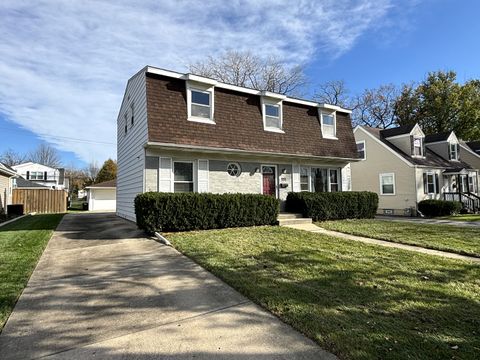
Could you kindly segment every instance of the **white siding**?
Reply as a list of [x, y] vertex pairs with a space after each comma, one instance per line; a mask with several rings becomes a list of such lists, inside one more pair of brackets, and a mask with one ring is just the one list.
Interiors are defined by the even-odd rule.
[[[129, 80], [127, 86], [122, 104], [117, 120], [117, 155], [118, 159], [117, 190], [117, 215], [130, 220], [135, 221], [134, 203], [135, 196], [144, 191], [144, 173], [145, 155], [144, 146], [148, 138], [146, 92], [145, 72], [141, 71]], [[135, 114], [133, 127], [131, 124], [131, 105], [133, 101]], [[124, 130], [125, 124], [125, 113], [127, 113], [127, 135]]]

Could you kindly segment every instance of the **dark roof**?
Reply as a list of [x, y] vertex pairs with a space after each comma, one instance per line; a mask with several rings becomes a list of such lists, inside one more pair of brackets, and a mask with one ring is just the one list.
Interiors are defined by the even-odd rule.
[[425, 143], [431, 143], [435, 142], [446, 141], [451, 134], [453, 132], [449, 131], [451, 132], [445, 132], [433, 134], [426, 135], [425, 139]]
[[480, 140], [475, 141], [467, 142], [468, 147], [473, 151], [480, 154]]
[[425, 157], [413, 157], [392, 144], [386, 139], [384, 139], [381, 135], [384, 131], [381, 129], [364, 126], [362, 127], [383, 143], [409, 162], [415, 165], [431, 167], [437, 167], [451, 169], [456, 169], [460, 168], [471, 169], [470, 165], [461, 161], [450, 161], [445, 159], [428, 148], [426, 148]]
[[407, 125], [396, 127], [397, 128], [384, 129], [380, 131], [382, 136], [385, 138], [391, 137], [399, 135], [408, 134], [412, 131], [416, 124], [412, 124], [414, 125]]
[[99, 183], [93, 184], [87, 187], [88, 188], [95, 187], [93, 188], [102, 187], [106, 187], [104, 188], [112, 187], [116, 187], [116, 179], [112, 180], [111, 180]]
[[5, 164], [0, 162], [0, 172], [1, 172], [8, 175], [6, 176], [15, 176], [13, 175], [17, 172], [14, 169], [9, 166]]
[[264, 131], [260, 96], [223, 88], [215, 88], [215, 125], [187, 121], [186, 87], [185, 80], [170, 78], [153, 74], [147, 74], [146, 85], [148, 128], [148, 142], [221, 149], [233, 149], [241, 151], [302, 156], [357, 159], [358, 157], [350, 116], [346, 112], [336, 111], [336, 139], [323, 138], [317, 107], [288, 101], [288, 99], [283, 101], [283, 133]]
[[15, 180], [17, 189], [18, 188], [49, 188], [49, 187], [33, 182], [25, 179], [21, 177], [17, 177]]

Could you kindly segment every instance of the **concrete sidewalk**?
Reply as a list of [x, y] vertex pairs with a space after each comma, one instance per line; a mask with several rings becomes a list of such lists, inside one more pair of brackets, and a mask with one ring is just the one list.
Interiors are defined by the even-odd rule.
[[421, 224], [433, 224], [448, 225], [460, 227], [465, 227], [480, 228], [480, 221], [460, 221], [441, 219], [430, 218], [412, 217], [390, 216], [378, 215], [374, 218], [378, 220], [388, 221], [392, 221], [407, 222]]
[[113, 214], [96, 214], [67, 214], [50, 241], [37, 267], [0, 336], [0, 358], [5, 359], [30, 359], [44, 357], [48, 359], [239, 359], [334, 359], [335, 357], [319, 348], [316, 344], [253, 303], [193, 262], [173, 249], [146, 238], [131, 223], [118, 218]]

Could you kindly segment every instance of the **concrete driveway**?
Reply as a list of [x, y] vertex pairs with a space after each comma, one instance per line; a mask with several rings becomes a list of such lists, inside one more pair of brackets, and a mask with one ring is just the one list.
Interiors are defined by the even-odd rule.
[[134, 224], [107, 213], [66, 215], [51, 239], [37, 267], [0, 336], [0, 359], [28, 359], [44, 357], [48, 359], [259, 359], [332, 359], [336, 357], [321, 349], [314, 343], [250, 301], [184, 256], [172, 249], [145, 237]]

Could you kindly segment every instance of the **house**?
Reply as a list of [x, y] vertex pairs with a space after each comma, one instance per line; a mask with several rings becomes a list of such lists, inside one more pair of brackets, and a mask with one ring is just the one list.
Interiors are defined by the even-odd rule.
[[131, 78], [128, 82], [117, 120], [117, 152], [118, 164], [117, 187], [117, 215], [135, 221], [134, 199], [137, 194], [148, 191], [172, 192], [249, 193], [267, 194], [280, 198], [283, 207], [288, 191], [350, 191], [350, 162], [358, 159], [350, 117], [351, 111], [337, 106], [299, 99], [275, 93], [231, 85], [189, 73], [185, 74], [147, 66]]
[[10, 167], [6, 164], [0, 163], [0, 214], [7, 213], [7, 205], [11, 204], [12, 194], [12, 179], [16, 174], [15, 170]]
[[50, 188], [60, 190], [68, 190], [69, 186], [68, 182], [68, 178], [65, 178], [65, 169], [61, 168], [57, 169], [44, 165], [32, 162], [25, 163], [13, 166], [19, 175], [25, 179]]
[[91, 211], [116, 211], [116, 180], [111, 180], [100, 183], [94, 184], [90, 186], [86, 187], [87, 193], [88, 209]]
[[468, 164], [473, 168], [480, 169], [480, 141], [472, 142], [465, 142], [460, 140], [459, 145], [460, 145], [460, 149], [462, 160]]
[[480, 199], [478, 195], [478, 178], [479, 166], [473, 166], [463, 160], [466, 155], [461, 146], [461, 141], [455, 136], [454, 132], [426, 135], [418, 125], [413, 125], [381, 130], [365, 126], [357, 126], [354, 131], [355, 138], [359, 155], [362, 160], [351, 165], [353, 190], [364, 190], [377, 192], [379, 196], [379, 213], [397, 215], [417, 215], [417, 203], [426, 199], [456, 200], [463, 202], [465, 207], [472, 211], [476, 210], [480, 205]]
[[80, 199], [82, 199], [86, 197], [88, 192], [86, 189], [79, 189], [77, 194], [77, 198]]

